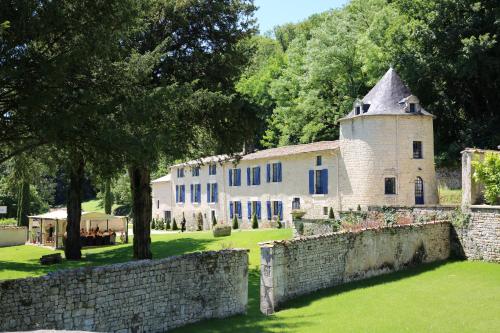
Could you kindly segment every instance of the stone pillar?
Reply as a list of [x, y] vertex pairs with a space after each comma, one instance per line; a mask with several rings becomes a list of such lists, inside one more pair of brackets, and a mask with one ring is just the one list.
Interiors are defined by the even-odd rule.
[[485, 151], [477, 149], [466, 148], [462, 153], [462, 209], [468, 209], [472, 205], [477, 204], [481, 196], [482, 191], [481, 184], [475, 182], [473, 178], [474, 170], [472, 163], [473, 160], [477, 160], [481, 161], [484, 157]]
[[283, 248], [272, 243], [263, 243], [259, 244], [261, 249], [261, 270], [260, 293], [260, 309], [263, 314], [268, 315], [272, 314], [277, 310], [280, 303], [284, 300], [286, 281], [286, 277], [284, 273], [283, 257]]

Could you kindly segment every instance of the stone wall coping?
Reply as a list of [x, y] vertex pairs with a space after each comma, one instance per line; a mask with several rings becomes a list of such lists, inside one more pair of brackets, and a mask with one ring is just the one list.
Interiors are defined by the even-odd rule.
[[500, 153], [500, 151], [496, 150], [485, 149], [473, 148], [465, 148], [462, 152], [461, 150], [461, 154], [465, 154], [463, 153], [467, 152], [484, 153], [489, 152], [496, 153]]
[[151, 259], [138, 260], [100, 266], [90, 266], [77, 268], [57, 270], [38, 277], [30, 277], [18, 279], [0, 280], [0, 289], [3, 284], [9, 284], [15, 281], [26, 281], [45, 280], [55, 278], [71, 276], [87, 275], [110, 272], [114, 272], [122, 270], [141, 268], [146, 268], [163, 264], [166, 264], [180, 260], [195, 258], [208, 258], [222, 256], [226, 254], [238, 252], [243, 253], [248, 253], [250, 249], [233, 248], [235, 249], [225, 249], [218, 251], [199, 251], [182, 255], [172, 256], [166, 258], [149, 260]]
[[[419, 205], [407, 206], [391, 205], [385, 206], [389, 208], [390, 208], [406, 210], [415, 209], [451, 209], [458, 208], [461, 206], [458, 204], [448, 204], [446, 205]], [[380, 210], [383, 208], [380, 206], [368, 206], [368, 210], [371, 211], [376, 210], [374, 211]]]
[[471, 205], [470, 208], [474, 210], [500, 210], [500, 205]]
[[423, 227], [427, 225], [438, 224], [449, 224], [449, 221], [431, 221], [433, 222], [419, 223], [401, 225], [387, 226], [375, 228], [366, 228], [356, 232], [342, 231], [335, 232], [322, 234], [318, 235], [304, 236], [299, 237], [288, 240], [281, 240], [267, 241], [258, 243], [260, 248], [267, 248], [272, 247], [275, 245], [286, 245], [298, 242], [328, 238], [337, 235], [346, 235], [348, 236], [370, 231], [381, 232], [388, 229], [406, 229], [419, 228]]
[[27, 230], [27, 227], [25, 226], [6, 225], [0, 225], [0, 230], [5, 229], [22, 229]]

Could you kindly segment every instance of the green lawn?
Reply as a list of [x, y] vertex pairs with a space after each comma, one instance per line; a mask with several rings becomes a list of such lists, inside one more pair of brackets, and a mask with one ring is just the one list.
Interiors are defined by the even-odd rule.
[[459, 205], [461, 204], [462, 195], [462, 191], [459, 189], [454, 190], [445, 188], [440, 186], [439, 191], [439, 203], [443, 205], [450, 205], [454, 204]]
[[[259, 314], [259, 254], [257, 242], [291, 237], [291, 230], [267, 230], [263, 231], [236, 231], [231, 237], [214, 239], [209, 232], [153, 235], [153, 251], [156, 258], [169, 256], [193, 251], [231, 247], [250, 248], [249, 297], [249, 306], [247, 315], [236, 316], [222, 320], [210, 320], [180, 328], [173, 332], [215, 332], [220, 333], [253, 332], [500, 332], [500, 265], [480, 262], [446, 262], [433, 264], [321, 291], [289, 302], [285, 309], [269, 317]], [[36, 264], [39, 256], [53, 251], [25, 246], [0, 248], [0, 279], [43, 274], [49, 270]], [[124, 245], [85, 251], [86, 260], [77, 264], [64, 264], [56, 268], [86, 265], [97, 265], [130, 260], [130, 245]]]

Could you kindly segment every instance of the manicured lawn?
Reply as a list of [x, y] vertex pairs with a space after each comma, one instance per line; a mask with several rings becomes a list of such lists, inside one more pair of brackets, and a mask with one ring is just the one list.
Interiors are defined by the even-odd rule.
[[[500, 332], [500, 265], [480, 262], [444, 262], [425, 266], [321, 291], [289, 302], [284, 309], [269, 317], [259, 314], [259, 253], [257, 243], [264, 240], [291, 238], [291, 230], [263, 230], [257, 231], [236, 231], [231, 237], [214, 239], [209, 232], [153, 235], [153, 251], [156, 258], [209, 249], [214, 250], [229, 247], [250, 248], [249, 305], [247, 314], [220, 320], [205, 321], [178, 329], [174, 332], [317, 332]], [[53, 251], [27, 246], [0, 248], [0, 279], [40, 275], [50, 270], [85, 265], [98, 265], [131, 260], [130, 245], [85, 250], [86, 260], [79, 263], [65, 263], [59, 266], [49, 268], [38, 265], [39, 256]]]

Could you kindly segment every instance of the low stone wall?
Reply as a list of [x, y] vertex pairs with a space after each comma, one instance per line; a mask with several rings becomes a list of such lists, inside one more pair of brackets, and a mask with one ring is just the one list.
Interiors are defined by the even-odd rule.
[[493, 262], [500, 262], [500, 206], [471, 206], [469, 211], [470, 215], [470, 220], [465, 226], [455, 226], [452, 235], [452, 251], [456, 256], [465, 258], [471, 260], [481, 260]]
[[398, 270], [414, 265], [448, 259], [450, 252], [450, 224], [446, 222], [432, 223], [400, 226], [366, 230], [356, 233], [347, 233], [343, 232], [331, 234], [298, 238], [286, 241], [278, 241], [261, 243], [261, 264], [260, 309], [265, 314], [270, 314], [279, 309], [285, 301], [317, 290]]
[[0, 226], [0, 247], [20, 245], [24, 244], [27, 240], [27, 227], [7, 226]]
[[163, 332], [176, 327], [210, 318], [221, 318], [237, 314], [245, 313], [248, 299], [248, 250], [225, 250], [218, 252], [208, 252], [196, 253], [159, 260], [147, 260], [104, 266], [59, 271], [42, 277], [2, 281], [0, 285], [0, 331], [48, 329], [82, 330], [100, 332]]
[[446, 168], [442, 168], [436, 169], [436, 178], [439, 186], [444, 187], [450, 189], [461, 189], [462, 185], [462, 171], [460, 167], [455, 169]]

